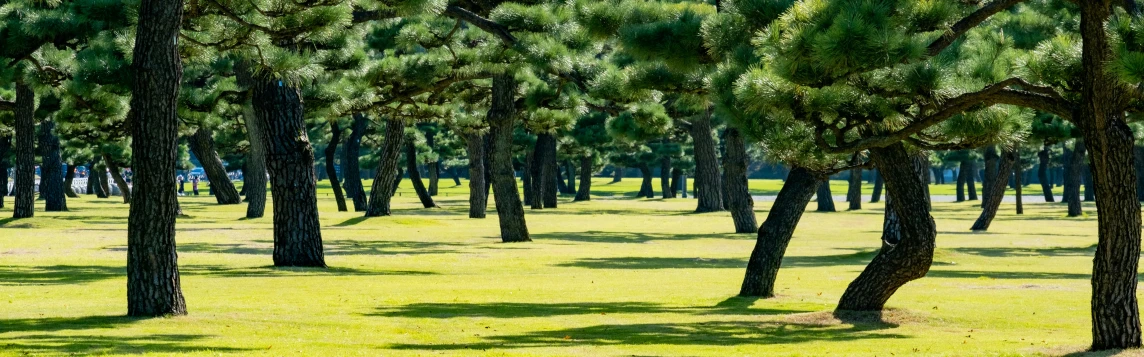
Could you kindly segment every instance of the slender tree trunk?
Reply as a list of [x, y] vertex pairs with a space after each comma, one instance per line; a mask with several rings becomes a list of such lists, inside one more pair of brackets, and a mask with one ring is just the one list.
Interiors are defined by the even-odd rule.
[[883, 175], [892, 197], [887, 200], [887, 208], [895, 217], [894, 228], [897, 242], [886, 242], [887, 232], [884, 232], [884, 247], [859, 276], [850, 284], [840, 300], [837, 310], [876, 311], [881, 310], [892, 295], [902, 286], [911, 281], [925, 276], [931, 266], [935, 244], [936, 226], [930, 214], [930, 206], [924, 189], [926, 184], [921, 179], [924, 174], [924, 158], [911, 158], [902, 143], [883, 148], [871, 149], [871, 159]]
[[244, 172], [244, 186], [247, 204], [246, 218], [252, 219], [264, 217], [266, 205], [268, 177], [267, 176], [266, 160], [267, 151], [266, 147], [267, 135], [265, 125], [256, 117], [252, 103], [246, 103], [244, 109], [245, 127], [248, 133], [250, 147], [246, 163], [246, 172]]
[[265, 130], [266, 161], [273, 197], [274, 265], [280, 266], [325, 267], [324, 256], [317, 204], [316, 181], [314, 174], [314, 151], [306, 134], [302, 97], [298, 89], [281, 81], [265, 78], [256, 78], [252, 90], [252, 102], [257, 119]]
[[565, 174], [562, 165], [557, 165], [556, 176], [555, 185], [556, 183], [556, 191], [560, 194], [566, 194], [570, 188], [567, 186]]
[[[1019, 163], [1014, 167], [1015, 173], [1015, 195], [1016, 215], [1023, 215], [1023, 177], [1022, 177], [1025, 173], [1023, 169], [1021, 168]], [[1019, 156], [1019, 153], [1015, 154]]]
[[1141, 346], [1141, 328], [1136, 293], [1141, 237], [1141, 222], [1140, 205], [1132, 183], [1136, 181], [1133, 156], [1134, 136], [1124, 117], [1124, 90], [1117, 84], [1116, 72], [1106, 66], [1111, 66], [1113, 55], [1105, 23], [1111, 12], [1111, 2], [1107, 0], [1078, 2], [1081, 9], [1081, 31], [1083, 43], [1081, 85], [1082, 105], [1077, 106], [1078, 115], [1073, 120], [1081, 130], [1089, 150], [1092, 150], [1094, 181], [1097, 211], [1099, 239], [1093, 262], [1091, 307], [1092, 311], [1093, 350], [1133, 348]]
[[124, 203], [128, 204], [132, 203], [133, 195], [132, 187], [128, 184], [122, 175], [121, 169], [119, 167], [107, 154], [104, 154], [104, 161], [107, 167], [111, 177], [120, 191]]
[[731, 213], [736, 233], [758, 233], [758, 226], [754, 211], [754, 201], [749, 191], [747, 174], [748, 160], [745, 141], [742, 134], [736, 128], [728, 128], [725, 133], [726, 145], [726, 156], [724, 161], [725, 185], [727, 196], [726, 205]]
[[469, 199], [469, 218], [486, 218], [487, 197], [485, 175], [485, 137], [483, 134], [465, 134], [466, 148], [468, 156], [469, 182], [469, 188], [470, 192]]
[[623, 174], [623, 168], [621, 167], [614, 167], [612, 184], [613, 183], [622, 182]]
[[665, 199], [673, 198], [672, 193], [670, 180], [671, 162], [671, 158], [666, 156], [660, 159], [660, 175], [661, 197]]
[[972, 201], [978, 200], [977, 190], [975, 184], [977, 169], [974, 161], [970, 160], [967, 160], [966, 173], [966, 183], [968, 194], [968, 199]]
[[399, 166], [397, 169], [390, 193], [391, 197], [396, 195], [396, 191], [399, 189], [401, 181], [402, 181], [405, 175], [403, 168]]
[[580, 157], [580, 180], [578, 189], [574, 201], [578, 202], [583, 201], [588, 201], [591, 199], [590, 192], [591, 191], [593, 166], [594, 161], [592, 157], [588, 156]]
[[216, 143], [213, 137], [213, 133], [210, 129], [200, 128], [190, 137], [189, 144], [191, 150], [199, 160], [202, 165], [211, 186], [211, 192], [215, 197], [218, 204], [239, 204], [242, 200], [237, 190], [231, 182], [224, 166], [217, 152]]
[[701, 116], [693, 121], [689, 131], [693, 140], [694, 150], [694, 158], [696, 163], [695, 182], [695, 188], [698, 201], [696, 212], [702, 213], [707, 212], [721, 211], [725, 208], [722, 199], [722, 185], [718, 159], [714, 139], [711, 134], [712, 128], [710, 113], [705, 116]]
[[16, 82], [15, 134], [15, 157], [16, 165], [14, 185], [15, 197], [13, 213], [13, 218], [29, 218], [34, 216], [35, 186], [35, 130], [34, 109], [35, 95], [30, 86], [21, 82]]
[[547, 140], [552, 136], [545, 134], [539, 134], [537, 138], [529, 165], [530, 174], [531, 192], [531, 209], [544, 209], [544, 204], [545, 190], [548, 189], [547, 180], [546, 176], [548, 172], [545, 168], [544, 160], [547, 143]]
[[339, 212], [347, 212], [348, 210], [345, 197], [342, 190], [342, 187], [338, 178], [335, 164], [337, 148], [340, 143], [342, 130], [339, 124], [335, 121], [331, 121], [330, 125], [331, 133], [331, 139], [324, 151], [326, 163], [326, 172], [333, 190]]
[[524, 160], [521, 165], [521, 175], [524, 199], [524, 205], [532, 206], [536, 203], [535, 194], [535, 188], [533, 180], [535, 174], [534, 167], [539, 167], [534, 164], [535, 160], [534, 151], [526, 151]]
[[988, 146], [984, 153], [984, 171], [982, 183], [982, 192], [983, 196], [981, 202], [981, 207], [986, 207], [990, 205], [989, 199], [993, 197], [991, 190], [995, 187], [994, 183], [998, 182], [996, 178], [1001, 170], [998, 169], [999, 156], [994, 146]]
[[[65, 195], [70, 198], [78, 198], [79, 196], [72, 186], [73, 186], [74, 182], [75, 172], [78, 166], [74, 164], [68, 163], [65, 171], [64, 182], [63, 186]], [[0, 207], [2, 207], [1, 203]]]
[[411, 142], [407, 142], [406, 147], [406, 157], [407, 169], [411, 183], [416, 193], [424, 208], [436, 208], [438, 207], [423, 182], [417, 167], [417, 150], [415, 145]]
[[816, 211], [821, 212], [836, 212], [836, 210], [831, 191], [829, 179], [825, 179], [819, 186], [816, 193], [818, 206]]
[[1038, 180], [1041, 186], [1043, 193], [1045, 202], [1055, 202], [1055, 198], [1052, 191], [1053, 187], [1052, 181], [1049, 174], [1050, 162], [1050, 146], [1047, 142], [1038, 153], [1039, 161], [1037, 175], [1038, 173]]
[[641, 173], [642, 180], [641, 187], [641, 193], [642, 197], [650, 198], [654, 198], [654, 192], [652, 184], [652, 173], [649, 165], [645, 163], [641, 163], [639, 169]]
[[881, 174], [881, 170], [874, 170], [874, 183], [872, 196], [871, 201], [873, 203], [879, 202], [882, 195], [884, 181]]
[[[429, 185], [427, 190], [428, 196], [434, 196], [438, 195], [439, 189], [440, 165], [440, 159], [438, 158], [430, 162], [426, 163], [428, 179], [429, 179]], [[436, 151], [437, 149], [435, 141], [436, 133], [434, 132], [429, 132], [425, 134], [426, 139], [426, 143], [430, 150]]]
[[371, 217], [387, 216], [391, 215], [391, 203], [394, 192], [397, 186], [395, 181], [401, 179], [398, 174], [400, 153], [404, 140], [404, 125], [399, 119], [389, 119], [386, 124], [383, 146], [379, 158], [377, 173], [371, 189], [366, 216]]
[[360, 146], [361, 140], [367, 130], [368, 120], [363, 114], [355, 113], [353, 116], [352, 130], [343, 146], [343, 156], [342, 163], [344, 182], [344, 186], [347, 196], [353, 203], [355, 212], [365, 212], [367, 209], [367, 201], [365, 192], [361, 177], [359, 158], [360, 156]]
[[762, 226], [758, 228], [756, 244], [751, 254], [739, 295], [747, 296], [774, 297], [774, 284], [788, 245], [809, 201], [823, 181], [804, 168], [796, 166], [792, 168]]
[[556, 139], [553, 135], [545, 134], [549, 136], [544, 149], [543, 164], [543, 169], [545, 173], [544, 180], [539, 181], [544, 185], [543, 198], [544, 208], [557, 208], [559, 191], [557, 182], [561, 181], [558, 176], [557, 153], [557, 144]]
[[[9, 193], [8, 183], [9, 181], [9, 170], [11, 167], [10, 157], [12, 148], [12, 136], [0, 137], [0, 208], [4, 208], [4, 202]], [[91, 181], [89, 180], [89, 186]]]
[[55, 121], [46, 119], [40, 123], [39, 148], [42, 162], [41, 169], [40, 196], [45, 200], [45, 211], [54, 212], [67, 211], [66, 197], [65, 193], [64, 180], [61, 170], [63, 166], [60, 154], [60, 140], [55, 134]]
[[1083, 173], [1083, 169], [1086, 152], [1084, 141], [1081, 139], [1077, 139], [1074, 148], [1069, 156], [1068, 170], [1065, 177], [1065, 196], [1062, 200], [1068, 203], [1068, 217], [1076, 217], [1083, 215], [1080, 193], [1080, 189]]
[[454, 181], [455, 187], [463, 185], [462, 184], [458, 171], [456, 167], [449, 166], [446, 171], [449, 173], [451, 179]]
[[849, 205], [848, 210], [862, 210], [862, 195], [861, 191], [862, 183], [862, 168], [856, 168], [850, 170], [849, 184], [847, 198]]
[[503, 242], [524, 242], [531, 241], [518, 191], [512, 164], [512, 136], [516, 117], [515, 96], [518, 86], [512, 73], [505, 73], [494, 76], [492, 86], [491, 105], [487, 116], [490, 127], [491, 148], [489, 152], [491, 159], [492, 182]]
[[970, 168], [971, 163], [967, 160], [960, 161], [960, 166], [957, 179], [956, 194], [956, 202], [964, 202], [966, 199], [966, 193], [965, 187], [967, 186], [971, 169]]
[[104, 162], [97, 165], [97, 171], [100, 177], [99, 181], [100, 189], [103, 193], [103, 196], [96, 196], [102, 198], [109, 198], [113, 195], [110, 186], [111, 182], [109, 177], [110, 175], [110, 171], [107, 166], [108, 165]]
[[996, 168], [997, 172], [993, 174], [993, 182], [987, 186], [991, 188], [987, 190], [988, 196], [983, 201], [988, 203], [983, 209], [978, 219], [971, 228], [972, 231], [987, 231], [997, 213], [1007, 187], [1008, 177], [1013, 170], [1013, 166], [1017, 153], [1010, 151], [1006, 151], [1001, 155]]
[[[175, 240], [175, 225], [178, 209], [176, 174], [179, 122], [176, 111], [182, 74], [182, 65], [174, 39], [178, 36], [182, 17], [183, 1], [143, 0], [138, 11], [138, 20], [132, 66], [134, 74], [129, 119], [132, 137], [132, 165], [135, 189], [139, 197], [129, 208], [127, 267], [128, 316], [185, 315], [187, 311], [180, 283]], [[105, 159], [113, 169], [117, 182], [122, 180], [113, 164]], [[124, 191], [124, 198], [131, 194]]]
[[565, 194], [573, 194], [573, 195], [577, 193], [576, 187], [576, 170], [571, 160], [565, 160], [565, 170], [567, 174], [567, 185], [568, 190]]

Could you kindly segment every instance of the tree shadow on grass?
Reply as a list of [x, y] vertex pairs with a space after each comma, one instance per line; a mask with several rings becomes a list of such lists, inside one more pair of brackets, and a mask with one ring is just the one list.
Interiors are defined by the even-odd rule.
[[603, 243], [644, 243], [652, 241], [673, 241], [703, 239], [742, 239], [743, 236], [730, 233], [688, 234], [661, 234], [655, 233], [621, 232], [587, 231], [583, 232], [569, 232], [535, 233], [531, 236], [537, 240], [554, 240], [580, 242]]
[[519, 318], [579, 315], [680, 313], [702, 315], [771, 315], [807, 312], [803, 310], [769, 309], [751, 308], [754, 299], [742, 299], [744, 303], [721, 303], [713, 307], [679, 307], [643, 302], [604, 302], [558, 303], [546, 304], [534, 303], [417, 303], [394, 307], [383, 307], [367, 316], [422, 318], [485, 317], [494, 318]]
[[963, 278], [974, 279], [978, 278], [999, 279], [1082, 279], [1086, 280], [1091, 278], [1091, 274], [1067, 273], [1039, 272], [988, 271], [950, 270], [930, 270], [925, 277], [938, 278]]
[[1021, 257], [1044, 256], [1092, 256], [1096, 248], [1096, 244], [1085, 247], [1063, 247], [1033, 248], [1007, 247], [972, 247], [950, 248], [943, 248], [943, 250], [960, 253], [977, 255], [991, 257]]
[[[711, 269], [746, 268], [747, 258], [706, 258], [684, 257], [611, 257], [609, 258], [585, 258], [558, 264], [556, 266], [595, 269], [688, 269], [707, 268]], [[877, 253], [877, 249], [864, 249], [844, 254], [815, 256], [788, 256], [783, 259], [782, 268], [854, 265], [866, 265]]]
[[[203, 351], [236, 353], [247, 349], [233, 347], [204, 345], [202, 341], [212, 336], [206, 335], [184, 334], [155, 334], [124, 336], [95, 334], [91, 331], [81, 334], [71, 333], [77, 331], [120, 328], [142, 319], [117, 316], [85, 316], [87, 317], [15, 319], [0, 320], [0, 349], [25, 354], [48, 354], [52, 355], [67, 354], [95, 355], [112, 354], [173, 353], [182, 353], [194, 351]], [[69, 332], [61, 334], [54, 334], [63, 331]]]
[[[0, 286], [33, 285], [60, 285], [83, 284], [112, 279], [126, 279], [126, 267], [115, 266], [52, 265], [54, 266], [0, 266]], [[184, 276], [247, 277], [288, 277], [311, 276], [347, 276], [418, 275], [434, 275], [437, 273], [424, 271], [376, 270], [343, 267], [317, 268], [299, 268], [266, 266], [254, 267], [236, 267], [212, 265], [182, 265], [179, 273]]]
[[[359, 255], [400, 255], [444, 254], [455, 252], [466, 244], [460, 243], [412, 241], [341, 240], [326, 240], [323, 244], [325, 255], [330, 256]], [[182, 243], [178, 245], [178, 251], [184, 253], [202, 253], [225, 254], [258, 255], [271, 256], [273, 252], [273, 242], [269, 240], [255, 240], [249, 243], [206, 243], [200, 242]], [[105, 249], [124, 251], [126, 247], [119, 246]]]

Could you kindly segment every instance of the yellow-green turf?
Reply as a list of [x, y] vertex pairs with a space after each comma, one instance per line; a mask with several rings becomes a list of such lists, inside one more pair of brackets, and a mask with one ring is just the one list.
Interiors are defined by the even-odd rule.
[[[755, 236], [729, 234], [732, 224], [728, 213], [693, 214], [694, 199], [650, 200], [604, 196], [636, 192], [638, 178], [609, 185], [610, 179], [595, 179], [596, 199], [579, 204], [562, 197], [559, 209], [526, 212], [534, 243], [500, 244], [495, 213], [482, 220], [467, 219], [466, 190], [442, 179], [441, 209], [421, 209], [405, 180], [392, 217], [366, 218], [355, 212], [337, 212], [324, 181], [320, 204], [327, 269], [283, 269], [271, 267], [271, 218], [244, 220], [245, 205], [219, 206], [208, 196], [180, 198], [187, 217], [178, 220], [178, 251], [189, 316], [148, 319], [125, 319], [126, 206], [117, 199], [71, 198], [67, 213], [36, 212], [35, 219], [0, 220], [0, 355], [101, 355], [414, 356], [892, 356], [1060, 355], [1080, 351], [1089, 343], [1089, 280], [1096, 228], [1094, 207], [1086, 203], [1087, 217], [1066, 218], [1061, 204], [1028, 204], [1022, 217], [1006, 202], [988, 234], [967, 232], [979, 211], [976, 203], [935, 203], [934, 211], [939, 232], [935, 263], [927, 277], [904, 286], [889, 302], [889, 310], [880, 319], [867, 316], [837, 320], [830, 313], [847, 284], [862, 270], [879, 245], [883, 205], [866, 203], [862, 211], [830, 213], [806, 212], [791, 244], [777, 283], [778, 297], [759, 300], [735, 297]], [[753, 181], [757, 194], [778, 191], [779, 181]], [[762, 202], [756, 208], [761, 223], [770, 205]], [[11, 216], [11, 198], [0, 216]], [[839, 195], [845, 182], [835, 181]]]

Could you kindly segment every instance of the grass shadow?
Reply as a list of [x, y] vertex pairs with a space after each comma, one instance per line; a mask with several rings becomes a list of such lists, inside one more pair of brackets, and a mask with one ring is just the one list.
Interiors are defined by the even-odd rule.
[[[672, 257], [610, 257], [608, 258], [584, 258], [569, 262], [556, 264], [561, 267], [572, 267], [594, 269], [686, 269], [707, 268], [711, 269], [746, 268], [747, 258], [714, 258]], [[807, 267], [853, 265], [866, 265], [877, 253], [878, 249], [862, 249], [851, 253], [817, 256], [788, 256], [783, 259], [782, 267], [786, 268], [795, 267]]]
[[584, 232], [568, 232], [536, 233], [532, 234], [533, 238], [540, 240], [553, 240], [579, 242], [602, 243], [644, 243], [652, 241], [676, 241], [700, 239], [742, 239], [742, 235], [730, 233], [692, 234], [669, 234], [625, 232], [586, 231]]
[[[163, 353], [184, 353], [194, 351], [203, 351], [235, 353], [247, 350], [242, 348], [208, 345], [201, 343], [213, 336], [192, 334], [141, 334], [128, 336], [118, 335], [102, 335], [95, 331], [79, 334], [73, 331], [98, 330], [111, 331], [128, 325], [141, 319], [118, 316], [84, 316], [86, 317], [58, 318], [7, 319], [0, 321], [0, 343], [5, 351], [16, 352], [24, 355], [41, 354], [56, 355], [71, 354], [88, 355]], [[68, 334], [55, 334], [66, 330]]]
[[803, 310], [773, 309], [759, 309], [751, 308], [755, 300], [748, 298], [732, 298], [742, 300], [731, 303], [724, 302], [712, 307], [679, 307], [643, 302], [595, 302], [543, 304], [542, 303], [417, 303], [394, 307], [383, 307], [366, 316], [417, 318], [447, 318], [468, 317], [513, 318], [545, 317], [579, 315], [636, 314], [679, 313], [702, 315], [749, 315], [753, 316], [786, 314], [807, 312]]

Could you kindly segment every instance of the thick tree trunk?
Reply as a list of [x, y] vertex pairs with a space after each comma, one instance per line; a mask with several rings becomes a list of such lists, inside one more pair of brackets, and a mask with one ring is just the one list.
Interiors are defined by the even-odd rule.
[[331, 139], [324, 152], [326, 162], [325, 169], [334, 193], [337, 206], [339, 212], [347, 212], [348, 210], [345, 197], [343, 193], [341, 184], [337, 174], [335, 163], [336, 158], [337, 148], [340, 143], [342, 130], [339, 124], [335, 121], [331, 121], [330, 125], [331, 133]]
[[885, 148], [871, 149], [870, 158], [883, 175], [892, 197], [887, 202], [887, 210], [891, 210], [896, 219], [895, 225], [897, 242], [885, 242], [883, 248], [859, 276], [850, 284], [840, 300], [837, 310], [877, 311], [882, 310], [886, 302], [900, 287], [911, 281], [925, 276], [931, 265], [935, 246], [936, 228], [925, 192], [926, 183], [921, 180], [923, 167], [918, 160], [910, 157], [903, 144], [898, 143]]
[[[4, 208], [5, 203], [4, 202], [9, 193], [8, 183], [9, 181], [9, 170], [11, 167], [10, 157], [12, 148], [12, 136], [5, 136], [0, 138], [0, 208]], [[92, 181], [89, 180], [89, 186]]]
[[882, 194], [884, 182], [880, 170], [874, 170], [874, 183], [872, 196], [871, 203], [876, 203], [880, 201]]
[[670, 184], [672, 193], [672, 197], [680, 197], [680, 191], [682, 175], [682, 170], [677, 167], [673, 167], [671, 171], [671, 182]]
[[1005, 193], [1009, 179], [1009, 175], [1013, 170], [1013, 166], [1017, 153], [1011, 151], [1007, 151], [1002, 154], [996, 167], [997, 172], [993, 174], [993, 182], [987, 186], [991, 188], [986, 191], [988, 195], [983, 201], [987, 203], [979, 217], [971, 228], [971, 231], [986, 231], [995, 217]]
[[60, 154], [60, 140], [55, 134], [55, 121], [46, 119], [40, 123], [39, 147], [42, 163], [41, 167], [40, 196], [45, 200], [45, 211], [54, 212], [67, 211], [66, 199], [63, 175], [61, 171], [63, 165]]
[[264, 217], [267, 197], [267, 167], [266, 130], [264, 125], [256, 116], [252, 104], [248, 103], [244, 107], [245, 126], [248, 133], [250, 146], [244, 174], [244, 186], [247, 204], [246, 218], [251, 219]]
[[104, 161], [107, 167], [111, 177], [120, 191], [124, 203], [128, 204], [132, 203], [133, 195], [132, 187], [128, 184], [122, 175], [122, 172], [119, 166], [106, 154], [104, 154]]
[[34, 216], [35, 186], [35, 132], [34, 107], [35, 95], [31, 87], [19, 81], [16, 85], [15, 129], [15, 158], [16, 164], [14, 184], [15, 195], [13, 213], [13, 218], [28, 218]]
[[1038, 153], [1038, 157], [1039, 161], [1037, 175], [1044, 197], [1045, 202], [1055, 202], [1055, 198], [1052, 191], [1053, 185], [1050, 176], [1049, 178], [1050, 156], [1050, 145], [1046, 143]]
[[200, 128], [189, 138], [189, 142], [191, 150], [199, 160], [202, 165], [207, 177], [210, 182], [211, 192], [215, 197], [218, 204], [239, 204], [242, 200], [238, 192], [229, 178], [225, 168], [217, 152], [216, 144], [213, 136], [213, 132], [208, 129]]
[[416, 146], [411, 142], [406, 143], [406, 158], [407, 170], [412, 185], [416, 193], [424, 208], [436, 208], [438, 207], [423, 182], [418, 169], [417, 151]]
[[[1095, 201], [1095, 190], [1094, 186], [1092, 173], [1091, 169], [1091, 165], [1087, 164], [1082, 164], [1082, 181], [1084, 194], [1083, 195], [1083, 202], [1090, 202]], [[1088, 160], [1091, 161], [1091, 156]]]
[[660, 175], [661, 197], [665, 199], [673, 198], [670, 180], [671, 162], [671, 157], [663, 157], [660, 161]]
[[[68, 163], [65, 171], [64, 184], [64, 191], [66, 196], [70, 198], [78, 198], [79, 196], [73, 187], [75, 175], [75, 172], [79, 165]], [[0, 182], [4, 182], [6, 187], [6, 180]], [[1, 203], [0, 207], [2, 207]]]
[[365, 212], [367, 209], [367, 203], [365, 191], [361, 178], [360, 165], [359, 161], [361, 140], [367, 130], [368, 120], [363, 114], [357, 113], [353, 115], [353, 123], [351, 128], [351, 132], [343, 146], [343, 157], [341, 166], [343, 170], [344, 186], [347, 196], [353, 203], [355, 212]]
[[1068, 170], [1065, 177], [1064, 199], [1061, 200], [1067, 202], [1068, 208], [1068, 217], [1077, 217], [1083, 214], [1080, 194], [1080, 190], [1083, 173], [1083, 169], [1086, 152], [1084, 141], [1081, 139], [1077, 139], [1074, 148], [1069, 156]]
[[751, 254], [739, 295], [743, 296], [774, 297], [774, 284], [787, 247], [810, 199], [822, 182], [807, 169], [796, 166], [792, 168], [762, 226], [758, 228], [756, 244]]
[[654, 192], [652, 184], [652, 172], [648, 164], [645, 163], [641, 163], [639, 169], [642, 179], [640, 194], [641, 197], [654, 198]]
[[862, 168], [855, 168], [850, 170], [849, 184], [847, 196], [847, 200], [849, 204], [848, 210], [862, 210], [862, 195], [861, 191], [862, 183]]
[[831, 191], [829, 179], [825, 179], [819, 186], [816, 193], [818, 205], [816, 211], [821, 212], [836, 212], [835, 206]]
[[694, 158], [696, 163], [695, 182], [695, 188], [698, 201], [696, 212], [711, 212], [724, 210], [724, 203], [722, 199], [722, 185], [715, 143], [711, 133], [712, 127], [710, 114], [699, 117], [693, 121], [689, 131], [693, 141], [694, 149]]
[[[550, 134], [542, 134], [537, 134], [537, 139], [535, 144], [531, 162], [529, 167], [531, 171], [532, 201], [532, 209], [542, 209], [548, 207], [555, 207], [555, 202], [549, 202], [551, 196], [555, 196], [555, 192], [549, 192], [556, 190], [556, 184], [555, 170], [550, 170], [550, 161], [553, 169], [555, 162], [554, 153], [555, 145], [555, 138]], [[549, 158], [550, 152], [554, 157]]]
[[623, 174], [623, 168], [621, 167], [614, 167], [612, 184], [613, 183], [622, 182]]
[[404, 125], [400, 120], [390, 119], [386, 124], [382, 149], [379, 158], [377, 173], [371, 189], [367, 212], [364, 216], [371, 217], [387, 216], [391, 215], [391, 203], [394, 192], [397, 186], [395, 181], [401, 179], [398, 174], [400, 153], [404, 142]]
[[994, 146], [990, 146], [985, 149], [984, 156], [984, 171], [982, 183], [982, 192], [983, 196], [981, 202], [981, 207], [986, 207], [990, 205], [989, 199], [993, 196], [991, 191], [995, 186], [993, 185], [997, 182], [996, 178], [1002, 170], [998, 169], [999, 156], [995, 147]]
[[524, 242], [531, 241], [527, 227], [512, 164], [512, 136], [516, 117], [515, 100], [517, 85], [512, 73], [505, 73], [494, 76], [492, 86], [491, 104], [487, 117], [490, 127], [491, 150], [489, 150], [491, 161], [492, 182], [503, 242]]
[[[130, 206], [128, 224], [127, 282], [128, 316], [145, 316], [184, 315], [187, 311], [180, 283], [175, 240], [175, 226], [178, 209], [176, 176], [179, 122], [176, 111], [182, 74], [182, 67], [176, 43], [172, 40], [178, 36], [182, 17], [183, 1], [143, 0], [138, 11], [138, 21], [132, 66], [134, 75], [129, 117], [132, 139], [132, 163], [134, 188], [140, 197]], [[125, 190], [125, 197], [131, 196]]]
[[301, 93], [297, 88], [278, 80], [260, 78], [255, 80], [252, 91], [252, 102], [257, 119], [265, 130], [266, 163], [274, 200], [273, 205], [274, 248], [273, 259], [276, 266], [325, 267], [324, 256], [317, 204], [316, 183], [314, 173], [314, 151], [306, 134]]
[[1141, 222], [1140, 205], [1132, 183], [1136, 181], [1133, 156], [1134, 136], [1124, 117], [1124, 91], [1116, 83], [1115, 72], [1109, 68], [1113, 58], [1105, 23], [1111, 12], [1111, 3], [1107, 0], [1079, 2], [1081, 9], [1081, 32], [1083, 41], [1081, 85], [1082, 103], [1074, 120], [1083, 133], [1088, 149], [1092, 151], [1094, 180], [1099, 234], [1092, 275], [1092, 312], [1093, 350], [1133, 348], [1141, 346], [1141, 328], [1136, 293], [1141, 237]]
[[583, 201], [588, 201], [591, 199], [590, 192], [591, 191], [593, 166], [594, 162], [593, 158], [589, 156], [580, 157], [580, 180], [578, 189], [574, 201], [578, 202]]
[[466, 148], [468, 156], [469, 182], [469, 218], [486, 218], [487, 197], [485, 175], [485, 137], [483, 134], [465, 134]]
[[1134, 148], [1135, 164], [1135, 172], [1137, 176], [1137, 185], [1136, 183], [1138, 201], [1144, 201], [1144, 146], [1137, 146]]
[[726, 205], [732, 216], [736, 233], [758, 233], [758, 226], [754, 211], [754, 201], [749, 191], [747, 174], [748, 160], [745, 143], [742, 135], [736, 128], [727, 128], [726, 133], [726, 155], [724, 163], [725, 185], [727, 196]]

